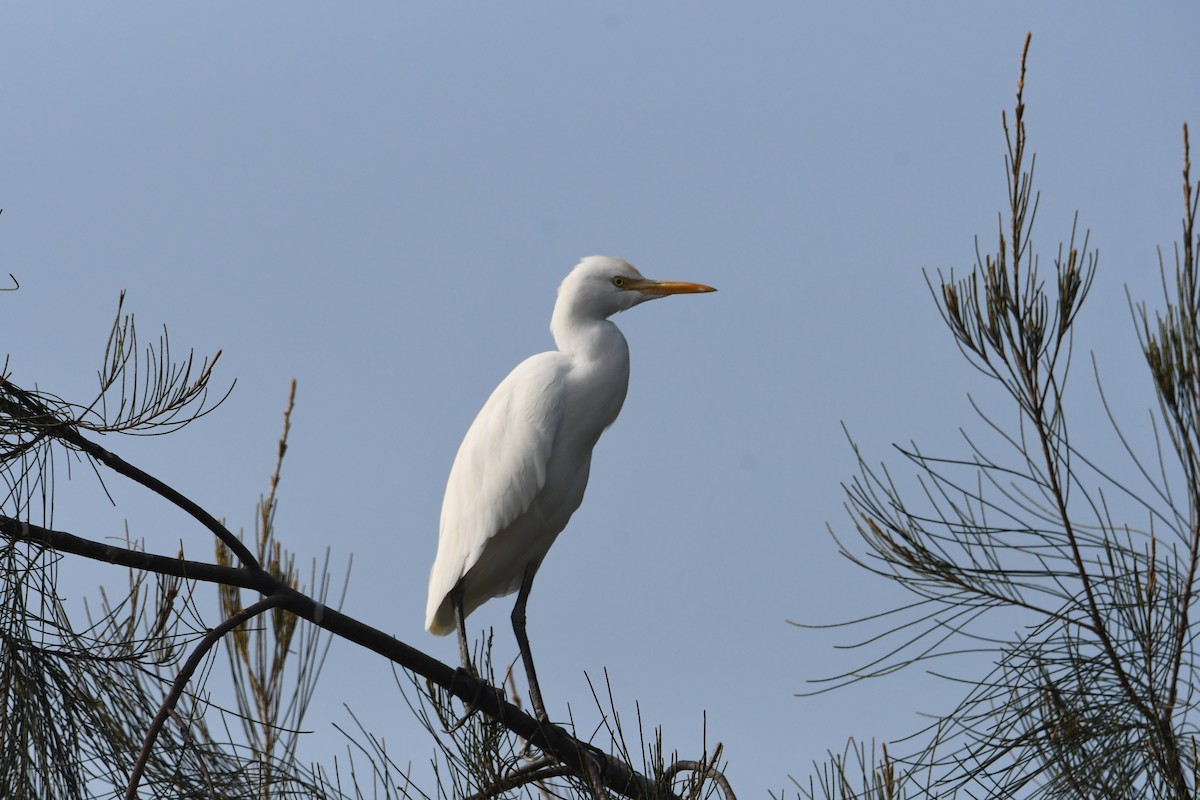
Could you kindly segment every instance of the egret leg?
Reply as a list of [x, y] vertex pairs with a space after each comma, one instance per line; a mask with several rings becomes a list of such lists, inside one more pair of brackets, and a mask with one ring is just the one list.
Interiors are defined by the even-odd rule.
[[474, 674], [474, 669], [471, 661], [465, 623], [465, 616], [463, 606], [463, 586], [461, 582], [451, 593], [451, 601], [456, 623], [461, 663], [463, 669]]
[[549, 718], [542, 699], [526, 631], [526, 605], [538, 563], [531, 563], [526, 568], [515, 605], [511, 617], [515, 635], [519, 646], [529, 686], [531, 703], [536, 717], [539, 721], [548, 722]]
[[[475, 669], [471, 661], [465, 623], [465, 616], [463, 606], [463, 586], [461, 582], [451, 593], [450, 597], [455, 617], [460, 652], [461, 666], [461, 671], [473, 677], [478, 677]], [[464, 704], [464, 715], [446, 732], [453, 733], [463, 726], [478, 711], [478, 694], [474, 701]]]

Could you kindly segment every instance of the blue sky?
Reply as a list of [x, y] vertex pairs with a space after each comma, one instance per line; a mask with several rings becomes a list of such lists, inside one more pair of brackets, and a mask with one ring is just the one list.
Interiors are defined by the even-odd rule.
[[[696, 755], [706, 709], [709, 741], [723, 741], [741, 795], [760, 798], [852, 735], [895, 739], [954, 701], [954, 692], [916, 671], [816, 699], [796, 699], [811, 680], [855, 666], [858, 655], [833, 649], [850, 635], [803, 632], [787, 621], [835, 621], [888, 606], [898, 595], [840, 558], [825, 526], [849, 533], [840, 484], [854, 473], [843, 421], [871, 459], [895, 462], [889, 444], [915, 439], [929, 449], [960, 447], [957, 428], [977, 426], [965, 395], [991, 391], [958, 356], [935, 311], [921, 270], [970, 266], [976, 236], [990, 248], [1004, 195], [1000, 109], [1011, 108], [1023, 35], [1032, 30], [1027, 119], [1042, 197], [1034, 240], [1047, 268], [1077, 209], [1101, 256], [1096, 286], [1081, 319], [1077, 347], [1095, 353], [1117, 407], [1142, 420], [1151, 402], [1125, 298], [1157, 300], [1157, 245], [1169, 249], [1179, 230], [1180, 123], [1200, 124], [1195, 4], [543, 3], [498, 4], [238, 4], [8, 5], [0, 9], [0, 272], [19, 276], [21, 293], [4, 295], [0, 327], [14, 379], [73, 397], [88, 393], [120, 289], [148, 335], [165, 322], [176, 346], [223, 352], [218, 379], [238, 384], [222, 411], [172, 438], [105, 443], [247, 530], [270, 470], [289, 379], [300, 383], [277, 523], [284, 543], [304, 561], [331, 549], [334, 564], [356, 557], [346, 611], [451, 661], [455, 642], [423, 633], [424, 597], [445, 478], [462, 435], [492, 388], [521, 358], [552, 346], [547, 328], [557, 283], [582, 255], [624, 256], [649, 276], [711, 283], [718, 295], [666, 299], [618, 317], [634, 357], [629, 401], [597, 449], [587, 499], [543, 565], [528, 613], [547, 705], [588, 719], [587, 673], [608, 669], [624, 712], [664, 726], [667, 746]], [[310, 720], [309, 757], [342, 748], [330, 722], [345, 722], [344, 702], [396, 752], [423, 766], [432, 748], [395, 693], [386, 665], [336, 644]], [[107, 508], [86, 473], [60, 483], [56, 524], [76, 532], [120, 536], [124, 519], [152, 551], [207, 556], [212, 544], [201, 529], [133, 487], [115, 485], [116, 508]], [[515, 657], [504, 599], [474, 614], [471, 627], [495, 626], [500, 657]], [[1075, 372], [1083, 419], [1097, 420], [1089, 368]], [[64, 594], [90, 592], [105, 574], [83, 570]], [[1114, 439], [1097, 424], [1093, 453], [1114, 455]]]

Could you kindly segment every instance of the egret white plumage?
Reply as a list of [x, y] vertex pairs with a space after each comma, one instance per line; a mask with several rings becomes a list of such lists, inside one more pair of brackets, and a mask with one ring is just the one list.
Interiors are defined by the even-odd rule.
[[547, 720], [525, 630], [525, 608], [533, 578], [546, 553], [582, 501], [589, 474], [593, 448], [602, 432], [615, 420], [627, 395], [630, 355], [625, 338], [609, 317], [643, 302], [668, 295], [711, 292], [716, 290], [703, 284], [646, 279], [625, 260], [594, 255], [580, 261], [560, 285], [550, 327], [558, 350], [531, 356], [516, 367], [495, 389], [466, 433], [451, 470], [442, 506], [438, 550], [430, 577], [426, 629], [440, 636], [457, 629], [463, 669], [471, 669], [464, 618], [489, 599], [519, 591], [511, 618], [527, 676], [533, 708], [539, 719]]

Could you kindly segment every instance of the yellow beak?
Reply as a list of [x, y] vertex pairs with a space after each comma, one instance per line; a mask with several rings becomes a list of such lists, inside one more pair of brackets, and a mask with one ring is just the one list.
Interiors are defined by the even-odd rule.
[[712, 287], [697, 283], [674, 281], [663, 281], [648, 279], [630, 281], [626, 287], [631, 290], [636, 290], [655, 297], [676, 294], [705, 293], [717, 291]]

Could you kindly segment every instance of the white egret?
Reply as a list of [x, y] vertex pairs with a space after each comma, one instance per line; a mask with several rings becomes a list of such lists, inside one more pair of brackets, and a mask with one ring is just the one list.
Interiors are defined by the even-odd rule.
[[550, 326], [558, 350], [532, 356], [516, 367], [493, 392], [466, 433], [450, 473], [442, 507], [438, 551], [430, 576], [426, 629], [439, 636], [457, 629], [463, 669], [471, 670], [464, 618], [489, 599], [519, 592], [511, 618], [527, 676], [533, 708], [539, 719], [547, 720], [525, 630], [525, 608], [533, 578], [546, 553], [582, 501], [589, 474], [593, 448], [602, 432], [616, 419], [627, 394], [630, 358], [625, 338], [608, 317], [646, 301], [669, 295], [716, 291], [702, 284], [646, 279], [625, 260], [594, 255], [583, 259], [561, 283]]

